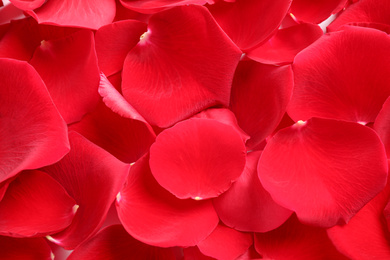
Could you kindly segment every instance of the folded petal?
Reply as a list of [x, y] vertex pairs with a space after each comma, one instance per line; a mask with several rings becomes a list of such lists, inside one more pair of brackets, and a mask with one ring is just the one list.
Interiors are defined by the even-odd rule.
[[38, 8], [44, 4], [45, 0], [9, 0], [13, 5], [20, 9], [25, 11], [30, 10], [32, 10]]
[[260, 180], [264, 187], [279, 204], [294, 211], [302, 222], [324, 227], [329, 227], [339, 224], [347, 223], [357, 212], [384, 188], [387, 178], [387, 161], [384, 147], [376, 133], [368, 127], [355, 123], [316, 118], [312, 118], [306, 122], [300, 121], [291, 127], [281, 130], [269, 140], [260, 158], [258, 166], [258, 173]]
[[55, 163], [63, 157], [69, 150], [69, 144], [67, 134], [67, 128], [65, 123], [58, 112], [40, 76], [32, 66], [25, 62], [8, 59], [0, 59], [0, 133], [1, 137], [0, 142], [0, 182], [14, 176], [19, 172], [25, 169], [34, 169]]
[[138, 44], [130, 51], [125, 60], [122, 75], [122, 91], [124, 96], [129, 102], [150, 124], [162, 127], [167, 127], [204, 109], [216, 105], [228, 106], [232, 79], [236, 67], [241, 56], [241, 52], [226, 35], [217, 24], [206, 8], [199, 6], [189, 5], [191, 6], [176, 7], [153, 15], [149, 21], [148, 31], [143, 34]]
[[389, 157], [390, 159], [390, 98], [388, 98], [385, 103], [384, 103], [382, 108], [378, 114], [377, 118], [375, 120], [373, 128], [377, 133], [380, 137], [386, 149], [388, 159]]
[[124, 6], [129, 9], [142, 13], [154, 13], [167, 9], [177, 6], [188, 5], [192, 4], [197, 5], [203, 5], [210, 2], [210, 3], [214, 1], [212, 0], [168, 0], [170, 1], [162, 0], [120, 0], [123, 6]]
[[86, 30], [82, 30], [64, 38], [42, 42], [41, 46], [36, 50], [33, 57], [30, 62], [39, 73], [46, 84], [51, 95], [62, 116], [68, 124], [80, 120], [86, 113], [91, 111], [95, 107], [98, 102], [99, 98], [97, 91], [99, 85], [100, 75], [97, 60], [93, 35], [92, 31]]
[[51, 236], [52, 242], [62, 246], [66, 249], [72, 249], [96, 233], [103, 223], [109, 208], [123, 184], [128, 170], [128, 164], [123, 163], [104, 150], [90, 142], [76, 132], [70, 132], [69, 136], [71, 148], [70, 153], [66, 155], [63, 159], [54, 165], [43, 168], [44, 171], [48, 173], [61, 184], [76, 201], [79, 207], [71, 225], [63, 231]]
[[10, 183], [6, 192], [3, 198], [0, 202], [0, 234], [10, 236], [21, 237], [42, 236], [58, 232], [69, 226], [73, 219], [77, 208], [75, 200], [69, 196], [65, 189], [55, 180], [44, 172], [36, 170], [34, 171], [24, 171], [14, 180]]
[[305, 0], [294, 0], [291, 5], [290, 12], [294, 15], [297, 20], [309, 23], [313, 23], [317, 24], [327, 19], [331, 15], [338, 12], [343, 9], [346, 4], [348, 0], [319, 0], [315, 1]]
[[0, 236], [0, 245], [1, 243], [0, 258], [3, 260], [13, 260], [17, 259], [30, 260], [52, 260], [52, 252], [50, 248], [44, 238], [14, 238], [10, 237]]
[[187, 247], [195, 245], [208, 236], [215, 228], [219, 221], [212, 204], [209, 200], [201, 201], [189, 200], [180, 200], [160, 186], [153, 177], [148, 164], [149, 156], [144, 156], [131, 167], [126, 184], [118, 195], [116, 203], [119, 217], [123, 225], [130, 235], [144, 243], [156, 246], [166, 247], [177, 246]]
[[228, 189], [231, 185], [241, 174], [245, 166], [246, 150], [240, 134], [232, 127], [221, 123], [214, 120], [194, 118], [181, 122], [159, 134], [156, 139], [150, 150], [150, 166], [153, 176], [157, 179], [158, 183], [177, 197], [183, 199], [192, 198], [196, 200], [211, 198], [216, 197]]
[[390, 37], [385, 33], [374, 29], [349, 26], [343, 30], [325, 35], [297, 55], [293, 63], [294, 79], [295, 85], [291, 101], [288, 108], [288, 113], [295, 121], [308, 119], [312, 117], [320, 117], [366, 123], [374, 121], [383, 104], [390, 93], [390, 64], [387, 58], [390, 54]]

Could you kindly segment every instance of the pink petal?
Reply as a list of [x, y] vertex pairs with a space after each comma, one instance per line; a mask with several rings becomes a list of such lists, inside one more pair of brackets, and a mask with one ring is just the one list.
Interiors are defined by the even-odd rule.
[[252, 152], [248, 154], [245, 169], [239, 179], [234, 183], [230, 189], [217, 198], [213, 200], [216, 211], [222, 222], [228, 226], [240, 231], [259, 232], [266, 232], [274, 229], [280, 226], [289, 218], [292, 213], [293, 212], [282, 207], [275, 203], [267, 191], [265, 191], [258, 178], [257, 171], [257, 165], [261, 152]]
[[80, 135], [74, 132], [70, 132], [69, 136], [71, 147], [71, 151], [59, 162], [51, 166], [45, 167], [43, 170], [48, 173], [59, 182], [76, 201], [79, 207], [72, 223], [68, 228], [61, 232], [52, 236], [51, 240], [67, 249], [73, 249], [79, 244], [93, 235], [97, 232], [102, 224], [111, 205], [124, 182], [128, 169], [128, 165], [123, 163], [102, 149], [90, 142]]
[[164, 131], [158, 135], [156, 141], [152, 146], [150, 150], [150, 165], [152, 173], [158, 183], [177, 197], [183, 199], [192, 198], [198, 200], [216, 197], [228, 189], [231, 185], [241, 174], [245, 166], [246, 150], [240, 135], [233, 127], [220, 123], [214, 120], [193, 118], [179, 123], [173, 127]]
[[278, 30], [276, 34], [266, 42], [252, 51], [248, 52], [247, 56], [251, 59], [260, 62], [267, 64], [279, 64], [277, 65], [292, 63], [297, 53], [298, 53], [311, 44], [323, 35], [322, 29], [318, 25], [303, 23], [294, 26], [279, 30]]
[[35, 51], [34, 56], [30, 62], [36, 69], [42, 77], [55, 103], [64, 119], [68, 124], [80, 120], [84, 114], [91, 111], [96, 105], [100, 97], [97, 92], [100, 76], [94, 45], [93, 32], [86, 30], [76, 32], [65, 38], [49, 41], [44, 41], [39, 48]]
[[216, 105], [228, 106], [230, 91], [234, 71], [240, 58], [241, 53], [216, 23], [206, 8], [192, 5], [190, 6], [177, 7], [155, 14], [150, 18], [148, 31], [142, 35], [139, 43], [131, 50], [126, 58], [122, 75], [123, 79], [122, 86], [123, 95], [129, 102], [150, 124], [162, 127], [167, 127], [204, 109]]
[[386, 34], [375, 29], [356, 27], [346, 27], [345, 30], [325, 35], [297, 55], [293, 65], [295, 84], [293, 95], [288, 108], [288, 113], [295, 121], [308, 119], [312, 117], [321, 117], [366, 123], [374, 121], [385, 100], [390, 94], [390, 64], [387, 59], [390, 54], [390, 37]]
[[297, 20], [309, 23], [319, 23], [327, 19], [331, 15], [340, 11], [347, 4], [347, 0], [318, 0], [314, 1], [306, 0], [294, 0], [291, 5], [291, 8], [290, 12], [295, 16]]
[[279, 131], [274, 137], [270, 139], [261, 156], [258, 166], [258, 172], [260, 180], [264, 187], [279, 204], [296, 212], [299, 219], [303, 222], [324, 227], [329, 227], [339, 224], [347, 223], [360, 209], [382, 190], [385, 185], [387, 177], [387, 160], [383, 145], [374, 131], [365, 126], [355, 123], [316, 118], [313, 118], [306, 122], [301, 121], [290, 127]]
[[291, 0], [276, 0], [272, 1], [262, 0], [246, 0], [244, 1], [236, 1], [232, 3], [221, 1], [208, 7], [210, 11], [218, 23], [234, 42], [239, 46], [241, 50], [245, 51], [255, 47], [269, 38], [274, 31], [276, 31], [284, 18], [291, 4]]
[[190, 4], [199, 5], [203, 5], [209, 2], [214, 2], [211, 0], [168, 0], [170, 1], [164, 0], [121, 0], [119, 1], [123, 4], [122, 5], [129, 9], [142, 13], [154, 13], [167, 9], [177, 6], [190, 5]]
[[128, 234], [122, 225], [112, 225], [102, 230], [96, 235], [75, 249], [67, 260], [92, 259], [96, 260], [137, 259], [152, 260], [156, 259], [163, 260], [176, 260], [173, 248], [161, 248], [148, 245], [141, 242], [135, 239]]
[[87, 0], [80, 1], [76, 0], [49, 0], [41, 7], [29, 13], [32, 16], [40, 23], [50, 24], [62, 26], [69, 26], [93, 29], [97, 29], [102, 26], [111, 23], [115, 16], [116, 5], [115, 4], [115, 0], [99, 0], [101, 1]]
[[231, 102], [231, 109], [236, 116], [239, 125], [251, 138], [247, 141], [247, 146], [249, 150], [255, 147], [263, 141], [277, 126], [285, 113], [287, 105], [290, 99], [293, 86], [293, 76], [291, 66], [281, 66], [281, 67], [266, 65], [252, 61], [242, 61], [237, 68], [232, 87]]
[[117, 197], [117, 208], [119, 217], [126, 230], [135, 238], [140, 241], [151, 245], [164, 247], [179, 246], [186, 247], [195, 245], [208, 236], [215, 228], [218, 224], [219, 220], [212, 205], [211, 201], [182, 200], [178, 199], [160, 186], [153, 177], [148, 164], [149, 156], [144, 156], [131, 167], [126, 184]]
[[45, 3], [45, 0], [9, 0], [13, 5], [22, 10], [32, 10], [37, 8], [41, 6]]
[[20, 237], [22, 236], [26, 237], [40, 235], [40, 236], [55, 233], [69, 226], [75, 214], [77, 207], [76, 203], [68, 194], [62, 186], [50, 176], [43, 172], [37, 170], [23, 172], [14, 180], [10, 184], [3, 198], [0, 203], [0, 234], [10, 236]]
[[0, 59], [0, 123], [0, 132], [2, 137], [0, 141], [0, 182], [1, 182], [15, 175], [22, 170], [27, 169], [34, 169], [55, 163], [63, 157], [69, 150], [66, 125], [56, 109], [42, 80], [36, 71], [28, 63], [9, 59]]
[[373, 127], [374, 129], [380, 137], [386, 149], [388, 159], [390, 156], [390, 98], [388, 98], [384, 104], [376, 119]]
[[252, 235], [248, 233], [243, 233], [230, 228], [223, 225], [218, 225], [214, 231], [204, 240], [197, 245], [201, 252], [206, 255], [213, 257], [217, 259], [229, 259], [234, 260], [241, 255], [245, 253], [248, 248], [252, 245]]
[[146, 31], [147, 27], [145, 23], [133, 20], [127, 20], [125, 21], [116, 22], [102, 27], [97, 31], [95, 36], [96, 44], [96, 51], [101, 71], [107, 76], [114, 74], [122, 70], [124, 61], [128, 53], [138, 42], [142, 34]]
[[6, 237], [0, 236], [0, 245], [1, 243], [0, 258], [3, 260], [13, 260], [17, 259], [24, 260], [52, 260], [52, 253], [50, 248], [44, 238], [18, 238]]

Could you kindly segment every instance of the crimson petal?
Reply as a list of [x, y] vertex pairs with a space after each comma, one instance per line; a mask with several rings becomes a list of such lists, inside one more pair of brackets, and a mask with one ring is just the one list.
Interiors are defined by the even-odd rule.
[[45, 3], [45, 0], [9, 0], [13, 5], [22, 10], [32, 10], [40, 7], [41, 6]]
[[124, 182], [126, 174], [128, 173], [128, 164], [123, 163], [104, 150], [90, 142], [76, 132], [70, 132], [69, 137], [71, 147], [71, 151], [60, 162], [42, 169], [48, 173], [64, 186], [67, 191], [76, 201], [79, 206], [78, 210], [71, 225], [63, 231], [51, 236], [53, 242], [62, 246], [66, 249], [72, 249], [95, 233], [103, 223], [107, 213], [111, 205]]
[[124, 6], [129, 9], [142, 13], [146, 13], [146, 14], [159, 12], [160, 11], [177, 6], [188, 5], [190, 4], [203, 5], [207, 3], [211, 3], [214, 1], [212, 0], [168, 0], [170, 1], [164, 0], [120, 0], [123, 6]]
[[308, 0], [294, 0], [291, 5], [290, 12], [295, 16], [297, 20], [309, 23], [313, 23], [317, 24], [327, 19], [331, 15], [340, 11], [346, 5], [348, 0], [318, 0], [314, 1]]
[[389, 157], [390, 159], [390, 98], [388, 98], [384, 104], [376, 119], [375, 120], [373, 128], [377, 133], [380, 137], [386, 149], [388, 159]]
[[316, 118], [313, 118], [306, 122], [301, 121], [290, 127], [279, 131], [275, 136], [270, 139], [259, 160], [258, 169], [259, 178], [264, 187], [280, 205], [295, 211], [299, 219], [304, 222], [324, 227], [329, 227], [339, 224], [346, 223], [367, 203], [385, 187], [387, 176], [387, 161], [384, 147], [376, 133], [368, 127], [355, 123]]
[[13, 260], [17, 259], [24, 260], [52, 260], [53, 255], [51, 250], [44, 238], [18, 238], [6, 237], [0, 236], [0, 243], [1, 247], [0, 254], [0, 258], [3, 260]]
[[195, 245], [208, 236], [215, 228], [219, 221], [217, 214], [216, 214], [211, 201], [180, 200], [161, 187], [152, 176], [148, 163], [149, 156], [144, 156], [131, 167], [126, 184], [117, 197], [117, 208], [119, 217], [126, 230], [134, 237], [143, 242], [151, 245], [164, 247], [179, 246], [186, 247]]
[[312, 117], [320, 117], [366, 123], [374, 121], [383, 104], [390, 93], [390, 64], [387, 58], [390, 54], [390, 37], [385, 33], [374, 29], [349, 26], [343, 30], [325, 35], [297, 55], [293, 64], [295, 84], [292, 98], [288, 108], [288, 113], [295, 121], [308, 119]]
[[14, 180], [10, 184], [3, 198], [0, 202], [0, 234], [15, 237], [43, 235], [51, 234], [60, 231], [70, 225], [75, 214], [77, 207], [76, 203], [68, 194], [62, 186], [50, 176], [43, 172], [37, 170], [23, 172]]
[[161, 186], [162, 186], [179, 198], [183, 199], [192, 198], [197, 200], [215, 197], [227, 190], [231, 185], [241, 174], [245, 165], [246, 150], [240, 134], [232, 127], [210, 119], [199, 119], [195, 118], [178, 123], [173, 127], [164, 131], [157, 136], [156, 141], [151, 147], [150, 152], [150, 167], [153, 175]]
[[0, 59], [0, 131], [2, 137], [0, 141], [1, 150], [0, 153], [0, 182], [15, 175], [22, 170], [27, 169], [34, 169], [55, 163], [63, 157], [69, 150], [69, 144], [67, 134], [67, 127], [54, 105], [52, 100], [41, 78], [34, 68], [25, 62], [8, 59]]
[[191, 6], [176, 7], [153, 15], [150, 19], [147, 32], [141, 36], [140, 42], [130, 51], [125, 60], [122, 75], [122, 91], [124, 96], [129, 102], [150, 124], [162, 127], [167, 127], [204, 109], [216, 105], [228, 106], [231, 84], [234, 72], [241, 55], [240, 51], [219, 27], [205, 7], [189, 5]]

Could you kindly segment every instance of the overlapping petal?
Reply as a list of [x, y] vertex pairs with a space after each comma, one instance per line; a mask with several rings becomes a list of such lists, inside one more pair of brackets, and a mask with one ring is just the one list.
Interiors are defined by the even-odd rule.
[[177, 6], [190, 5], [190, 4], [203, 5], [207, 3], [212, 3], [215, 1], [213, 0], [159, 0], [120, 0], [123, 6], [124, 6], [129, 9], [142, 13], [154, 13], [167, 9]]
[[338, 12], [343, 9], [346, 5], [348, 0], [319, 0], [315, 1], [305, 0], [294, 0], [291, 5], [290, 11], [294, 16], [297, 20], [309, 23], [314, 23], [316, 24], [321, 22], [328, 18], [331, 15]]
[[28, 11], [26, 10], [32, 10], [38, 8], [44, 4], [45, 2], [45, 0], [9, 0], [13, 5], [22, 10]]
[[279, 204], [294, 211], [301, 221], [323, 227], [329, 227], [339, 224], [346, 223], [366, 204], [384, 188], [387, 178], [387, 161], [384, 147], [376, 133], [368, 127], [355, 123], [316, 118], [312, 118], [306, 122], [299, 122], [291, 127], [281, 130], [269, 140], [260, 158], [258, 166], [258, 175], [263, 186]]
[[191, 199], [183, 200], [177, 198], [159, 185], [151, 173], [148, 162], [150, 157], [146, 155], [139, 160], [131, 167], [127, 181], [117, 198], [117, 208], [119, 217], [124, 227], [133, 237], [147, 244], [164, 247], [179, 246], [194, 246], [207, 237], [215, 228], [219, 221], [218, 217], [211, 202], [207, 200], [203, 201], [196, 201]]
[[190, 5], [191, 6], [176, 7], [153, 15], [149, 20], [148, 31], [143, 34], [138, 44], [130, 51], [125, 60], [122, 75], [122, 91], [124, 96], [129, 102], [150, 124], [162, 127], [167, 127], [206, 108], [216, 105], [228, 106], [233, 74], [241, 55], [240, 51], [220, 28], [205, 7]]
[[377, 118], [375, 120], [373, 128], [377, 133], [380, 137], [386, 149], [387, 155], [389, 159], [390, 155], [390, 98], [388, 98], [385, 103], [384, 103], [382, 108], [378, 114]]
[[2, 245], [0, 253], [0, 258], [4, 260], [13, 260], [17, 259], [30, 260], [52, 260], [52, 253], [50, 248], [44, 238], [14, 238], [10, 237], [0, 236], [0, 244]]

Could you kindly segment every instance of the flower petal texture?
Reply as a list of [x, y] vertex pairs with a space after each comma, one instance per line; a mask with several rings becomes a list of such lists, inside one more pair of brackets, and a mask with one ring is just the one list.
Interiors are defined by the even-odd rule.
[[158, 135], [156, 141], [152, 146], [150, 152], [150, 167], [153, 175], [161, 186], [162, 186], [179, 198], [184, 199], [191, 198], [199, 200], [215, 197], [227, 190], [231, 185], [241, 174], [245, 166], [246, 154], [246, 150], [240, 134], [232, 127], [221, 123], [214, 120], [193, 118], [179, 123], [173, 127], [164, 131]]
[[203, 5], [208, 2], [213, 2], [213, 0], [168, 0], [170, 1], [162, 0], [121, 0], [119, 1], [123, 4], [122, 5], [131, 10], [133, 10], [142, 13], [153, 13], [167, 9], [177, 6], [188, 5], [192, 4]]
[[228, 106], [230, 92], [234, 71], [241, 56], [241, 52], [219, 27], [211, 15], [205, 7], [192, 5], [188, 6], [177, 7], [155, 14], [150, 18], [147, 32], [141, 36], [141, 40], [128, 54], [125, 60], [122, 75], [122, 91], [124, 96], [129, 102], [150, 124], [162, 127], [167, 127], [206, 108], [216, 105]]
[[319, 23], [325, 20], [332, 14], [339, 12], [346, 4], [348, 0], [319, 0], [315, 1], [305, 0], [294, 0], [291, 5], [290, 12], [294, 15], [297, 20], [309, 23]]
[[0, 253], [0, 258], [4, 260], [13, 260], [17, 259], [32, 260], [39, 260], [37, 259], [46, 260], [52, 260], [51, 250], [44, 238], [14, 238], [10, 237], [0, 236], [0, 243], [2, 246]]
[[45, 0], [10, 0], [11, 3], [18, 8], [22, 10], [32, 10], [38, 8], [44, 4]]
[[258, 173], [260, 180], [264, 187], [279, 204], [294, 211], [302, 222], [324, 227], [329, 227], [339, 224], [347, 223], [357, 212], [384, 188], [387, 178], [387, 161], [384, 147], [376, 133], [368, 127], [355, 123], [316, 118], [312, 118], [306, 122], [299, 122], [292, 126], [279, 131], [267, 144], [260, 158], [258, 166]]
[[390, 159], [390, 98], [388, 98], [384, 104], [376, 119], [375, 120], [373, 128], [377, 133], [380, 137], [386, 149], [388, 159], [389, 157]]

